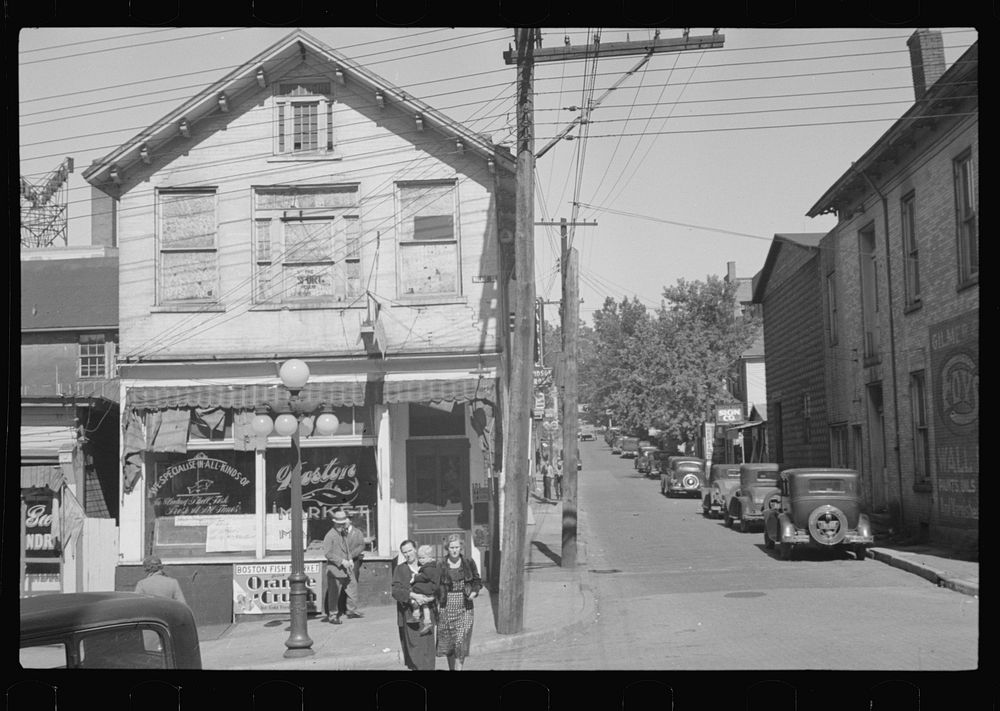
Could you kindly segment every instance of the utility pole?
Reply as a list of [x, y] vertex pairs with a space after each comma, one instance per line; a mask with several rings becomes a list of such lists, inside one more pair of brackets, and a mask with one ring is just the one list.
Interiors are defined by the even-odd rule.
[[497, 630], [500, 634], [515, 634], [523, 630], [524, 576], [530, 447], [530, 421], [533, 402], [533, 339], [535, 302], [533, 220], [534, 162], [533, 98], [533, 58], [536, 30], [532, 28], [517, 28], [517, 71], [518, 93], [514, 267], [515, 319], [510, 355], [512, 362], [510, 394], [508, 450], [504, 464], [503, 511]]
[[561, 306], [562, 356], [561, 380], [559, 384], [562, 391], [562, 408], [563, 446], [562, 536], [561, 567], [571, 568], [576, 566], [577, 550], [577, 478], [578, 444], [576, 435], [578, 426], [577, 351], [577, 339], [579, 320], [579, 293], [578, 250], [569, 246], [568, 226], [597, 226], [596, 222], [570, 222], [563, 218], [558, 222], [540, 222], [535, 225], [559, 225], [561, 238], [561, 268], [563, 297]]

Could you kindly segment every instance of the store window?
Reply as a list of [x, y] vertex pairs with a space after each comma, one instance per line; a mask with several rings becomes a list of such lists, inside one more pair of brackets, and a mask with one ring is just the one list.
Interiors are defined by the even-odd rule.
[[147, 539], [158, 554], [165, 558], [197, 557], [214, 554], [254, 554], [256, 547], [256, 484], [254, 452], [223, 450], [190, 449], [186, 454], [166, 453], [151, 454], [146, 476], [147, 510]]
[[158, 194], [159, 219], [158, 224], [159, 252], [158, 277], [158, 300], [160, 304], [195, 302], [215, 302], [218, 296], [216, 192], [213, 188], [190, 190], [161, 190]]
[[[338, 509], [345, 510], [365, 537], [367, 550], [375, 550], [377, 543], [377, 517], [376, 513], [378, 484], [374, 446], [354, 446], [350, 447], [305, 447], [301, 448], [302, 464], [302, 503], [305, 522], [305, 543], [307, 548], [321, 549], [322, 540], [331, 527], [331, 514]], [[296, 464], [295, 449], [273, 448], [265, 452], [266, 509], [265, 522], [266, 554], [276, 554], [290, 551], [290, 511], [291, 507], [290, 476]]]
[[831, 466], [837, 468], [848, 468], [848, 455], [847, 424], [839, 424], [830, 426]]
[[928, 480], [930, 475], [930, 454], [925, 372], [921, 370], [910, 373], [910, 398], [912, 421], [914, 482], [924, 482]]
[[399, 220], [399, 293], [403, 296], [456, 295], [460, 292], [458, 213], [455, 181], [434, 181], [436, 182], [402, 183], [398, 186]]
[[362, 248], [357, 185], [331, 186], [257, 188], [255, 192], [254, 248], [255, 302], [259, 304], [313, 303], [334, 305], [357, 300], [362, 293]]

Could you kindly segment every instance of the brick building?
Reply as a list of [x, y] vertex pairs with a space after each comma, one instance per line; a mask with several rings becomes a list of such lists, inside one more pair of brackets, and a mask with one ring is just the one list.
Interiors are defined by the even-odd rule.
[[[307, 362], [311, 373], [300, 402], [307, 571], [314, 594], [322, 584], [322, 541], [334, 509], [345, 508], [367, 539], [360, 591], [365, 604], [389, 604], [389, 574], [402, 539], [439, 545], [450, 532], [465, 535], [467, 553], [483, 565], [492, 540], [491, 492], [495, 491], [505, 381], [506, 293], [503, 287], [512, 261], [501, 234], [513, 234], [513, 159], [510, 154], [300, 30], [295, 30], [85, 170], [85, 179], [113, 199], [120, 253], [120, 356], [123, 456], [119, 590], [134, 586], [144, 554], [156, 552], [179, 581], [199, 621], [227, 621], [238, 615], [287, 610], [287, 598], [255, 592], [258, 569], [280, 584], [291, 547], [289, 473], [296, 462], [290, 436], [256, 434], [253, 421], [290, 412], [293, 403], [278, 377], [280, 365], [292, 357]], [[332, 432], [321, 431], [322, 414], [338, 418]]]
[[763, 307], [763, 338], [766, 345], [767, 380], [767, 436], [771, 460], [789, 466], [825, 465], [829, 458], [827, 435], [826, 395], [824, 377], [825, 355], [822, 343], [822, 321], [818, 316], [822, 307], [819, 248], [822, 233], [775, 234], [762, 270], [754, 277], [753, 301]]
[[820, 242], [819, 271], [822, 299], [822, 332], [814, 335], [823, 342], [829, 418], [830, 459], [833, 465], [847, 464], [862, 471], [872, 511], [890, 513], [895, 525], [917, 536], [972, 544], [978, 541], [979, 438], [978, 81], [978, 44], [974, 44], [946, 70], [940, 33], [920, 29], [909, 38], [916, 101], [898, 121], [836, 181], [808, 212], [809, 217], [835, 212], [839, 223]]

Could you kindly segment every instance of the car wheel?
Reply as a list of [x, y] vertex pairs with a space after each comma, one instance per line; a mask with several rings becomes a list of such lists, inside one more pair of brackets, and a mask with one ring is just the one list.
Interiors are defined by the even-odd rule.
[[743, 517], [741, 517], [740, 522], [740, 533], [746, 533], [750, 532], [750, 522]]
[[788, 561], [792, 560], [793, 544], [785, 542], [778, 543], [779, 556], [781, 560]]
[[864, 561], [867, 556], [867, 546], [864, 544], [856, 544], [854, 547], [854, 552], [856, 559], [860, 561]]
[[767, 532], [766, 527], [763, 533], [764, 541], [764, 545], [765, 549], [770, 550], [775, 548], [775, 543], [770, 537]]
[[724, 519], [724, 526], [731, 529], [733, 522], [733, 520], [729, 512], [730, 511], [726, 511], [723, 517]]

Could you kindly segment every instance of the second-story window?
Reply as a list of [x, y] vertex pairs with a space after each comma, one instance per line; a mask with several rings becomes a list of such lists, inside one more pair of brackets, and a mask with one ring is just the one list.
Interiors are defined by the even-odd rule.
[[861, 285], [864, 358], [870, 362], [878, 360], [880, 352], [879, 307], [877, 276], [877, 263], [875, 247], [875, 230], [872, 224], [859, 231], [859, 245]]
[[81, 334], [79, 338], [79, 378], [103, 378], [108, 377], [109, 369], [108, 365], [109, 355], [104, 334]]
[[917, 239], [916, 230], [915, 195], [912, 191], [901, 199], [901, 223], [904, 263], [904, 281], [905, 297], [907, 306], [918, 304], [921, 298], [919, 268]]
[[162, 304], [201, 302], [213, 302], [218, 298], [216, 193], [213, 188], [202, 189], [162, 190], [158, 192], [158, 230], [159, 252], [158, 277], [158, 302]]
[[973, 282], [978, 276], [979, 269], [978, 248], [978, 228], [975, 187], [971, 152], [967, 152], [954, 161], [954, 180], [957, 228], [957, 248], [960, 286]]
[[423, 296], [456, 295], [460, 292], [458, 212], [455, 181], [401, 183], [398, 187], [399, 223], [399, 289], [402, 296]]
[[330, 83], [321, 81], [281, 82], [276, 88], [275, 105], [276, 116], [275, 133], [275, 153], [281, 155], [314, 156], [328, 154], [334, 150], [334, 127], [333, 100]]
[[255, 192], [254, 236], [255, 302], [259, 304], [276, 303], [299, 303], [323, 305], [348, 305], [362, 294], [360, 223], [356, 185], [343, 186], [275, 187], [257, 188]]

